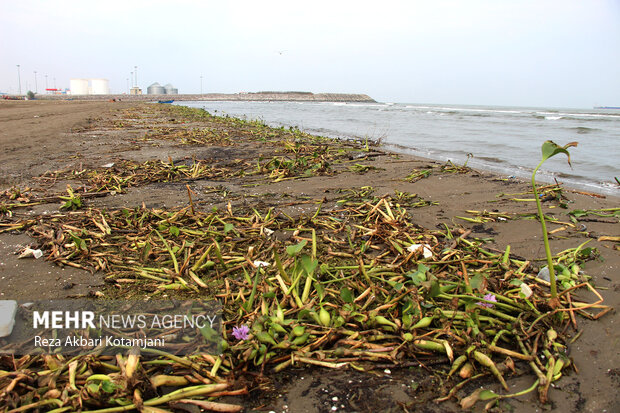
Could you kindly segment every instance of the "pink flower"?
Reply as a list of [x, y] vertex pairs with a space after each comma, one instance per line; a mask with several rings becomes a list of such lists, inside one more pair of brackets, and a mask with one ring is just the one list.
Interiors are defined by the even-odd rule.
[[248, 338], [249, 334], [249, 327], [245, 325], [242, 325], [238, 327], [233, 327], [232, 335], [238, 340], [245, 340]]
[[[488, 301], [497, 302], [497, 300], [495, 296], [491, 293], [489, 293], [483, 296], [484, 301], [485, 300]], [[494, 304], [487, 302], [481, 302], [483, 301], [479, 302], [478, 301], [477, 305], [482, 306], [488, 308], [493, 308], [494, 306]]]

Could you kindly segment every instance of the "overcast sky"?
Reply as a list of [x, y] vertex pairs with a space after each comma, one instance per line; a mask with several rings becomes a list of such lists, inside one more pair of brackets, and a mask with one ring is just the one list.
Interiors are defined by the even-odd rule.
[[589, 108], [595, 105], [620, 105], [620, 0], [491, 0], [365, 1], [173, 0], [126, 1], [56, 0], [0, 0], [0, 92], [17, 93], [19, 63], [22, 91], [35, 88], [35, 69], [40, 93], [44, 89], [46, 74], [48, 86], [68, 87], [70, 77], [108, 78], [112, 92], [125, 93], [132, 69], [137, 65], [138, 85], [144, 89], [153, 82], [172, 83], [182, 93], [199, 93], [202, 75], [204, 93], [272, 90], [365, 93], [382, 102], [474, 104]]

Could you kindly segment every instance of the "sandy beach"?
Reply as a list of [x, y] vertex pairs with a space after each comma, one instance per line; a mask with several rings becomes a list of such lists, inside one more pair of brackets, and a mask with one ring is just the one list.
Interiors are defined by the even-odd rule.
[[[290, 131], [228, 123], [218, 129], [206, 120], [167, 106], [142, 102], [62, 101], [0, 101], [0, 199], [3, 205], [14, 205], [0, 213], [0, 299], [28, 300], [84, 297], [145, 298], [155, 290], [108, 278], [109, 267], [96, 268], [60, 255], [53, 259], [42, 234], [55, 224], [44, 220], [67, 211], [61, 210], [68, 185], [82, 197], [83, 209], [111, 210], [144, 208], [171, 211], [189, 207], [188, 190], [191, 194], [191, 207], [201, 211], [266, 211], [270, 208], [289, 217], [312, 216], [319, 205], [322, 211], [338, 210], [345, 196], [356, 198], [390, 196], [406, 208], [409, 223], [432, 232], [449, 230], [482, 243], [486, 250], [501, 254], [510, 246], [510, 257], [518, 261], [529, 261], [528, 273], [536, 273], [544, 264], [545, 252], [539, 223], [531, 215], [537, 211], [528, 182], [381, 150], [378, 146], [352, 142], [316, 141], [313, 145], [316, 157], [288, 173], [269, 160], [286, 158], [286, 152], [277, 142]], [[248, 396], [226, 396], [222, 400], [261, 411], [324, 412], [337, 405], [338, 411], [460, 411], [456, 398], [436, 405], [437, 382], [425, 382], [425, 372], [380, 360], [372, 373], [297, 365], [280, 373], [268, 373], [272, 366], [264, 367], [265, 378], [252, 382], [247, 378], [261, 371], [260, 367], [243, 376], [251, 390]], [[547, 405], [540, 404], [535, 393], [501, 401], [494, 411], [612, 412], [620, 409], [620, 334], [616, 310], [612, 310], [596, 321], [577, 316], [577, 331], [582, 335], [569, 346], [568, 354], [574, 364], [549, 389]], [[556, 220], [547, 224], [554, 254], [585, 243], [597, 252], [581, 266], [607, 305], [616, 309], [620, 306], [619, 218], [610, 213], [569, 215], [571, 211], [601, 210], [620, 207], [620, 199], [555, 187], [543, 204], [545, 213]], [[141, 175], [117, 190], [108, 181], [101, 191], [89, 191], [85, 182], [89, 171], [122, 173], [123, 167]], [[192, 168], [201, 160], [204, 168], [182, 178], [152, 179], [161, 169], [139, 169], [149, 162]], [[511, 392], [532, 386], [533, 374], [504, 373]], [[17, 253], [27, 245], [45, 250], [47, 259], [17, 259]], [[501, 392], [492, 376], [476, 384]], [[457, 394], [459, 400], [475, 389], [475, 385]], [[584, 292], [579, 298], [592, 302], [594, 295]], [[289, 234], [277, 239], [289, 243]], [[220, 292], [204, 289], [213, 296]], [[483, 410], [482, 401], [474, 409]]]

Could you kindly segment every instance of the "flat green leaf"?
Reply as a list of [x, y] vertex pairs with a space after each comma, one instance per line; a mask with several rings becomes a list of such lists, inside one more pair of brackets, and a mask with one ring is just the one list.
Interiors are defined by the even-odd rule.
[[286, 249], [287, 254], [290, 256], [294, 256], [298, 254], [305, 246], [308, 242], [306, 240], [302, 240], [302, 241], [295, 245], [288, 246]]
[[588, 215], [588, 211], [582, 210], [577, 209], [577, 210], [570, 211], [568, 214], [578, 218], [584, 216]]
[[313, 274], [318, 265], [318, 260], [314, 259], [309, 255], [305, 254], [301, 258], [302, 267], [307, 274], [309, 275]]
[[441, 293], [440, 288], [439, 282], [436, 280], [432, 280], [431, 283], [428, 296], [429, 298], [433, 298], [440, 294]]
[[411, 279], [414, 285], [418, 286], [419, 285], [423, 282], [427, 281], [426, 272], [430, 269], [424, 265], [420, 263], [419, 262], [417, 271], [413, 273], [408, 274], [408, 275]]
[[226, 223], [224, 226], [224, 233], [227, 233], [234, 229], [234, 225], [230, 223]]
[[344, 302], [349, 303], [353, 303], [354, 299], [353, 298], [352, 292], [347, 287], [343, 287], [340, 291], [340, 295]]
[[168, 230], [170, 234], [176, 237], [178, 237], [180, 233], [180, 229], [179, 228], [175, 226], [170, 226]]
[[485, 280], [484, 281], [484, 276], [479, 273], [470, 278], [470, 285], [472, 289], [475, 289], [480, 291], [483, 284]]

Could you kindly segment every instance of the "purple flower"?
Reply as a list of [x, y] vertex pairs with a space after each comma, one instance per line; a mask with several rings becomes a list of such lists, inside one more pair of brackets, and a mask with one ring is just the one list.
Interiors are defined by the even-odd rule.
[[238, 327], [233, 327], [232, 335], [238, 340], [245, 340], [248, 338], [249, 334], [249, 327], [245, 325], [242, 325]]
[[[485, 300], [488, 301], [497, 302], [497, 300], [495, 296], [491, 293], [489, 293], [483, 296], [484, 301]], [[482, 306], [488, 308], [493, 308], [494, 306], [494, 304], [487, 302], [481, 302], [483, 301], [479, 302], [478, 301], [477, 305]]]

